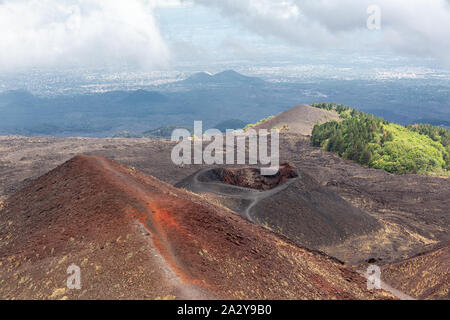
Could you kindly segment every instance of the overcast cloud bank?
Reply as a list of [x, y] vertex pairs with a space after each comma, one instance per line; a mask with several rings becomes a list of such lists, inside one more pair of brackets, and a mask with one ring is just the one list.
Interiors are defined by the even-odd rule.
[[53, 66], [86, 66], [119, 65], [129, 64], [147, 68], [158, 67], [167, 64], [169, 60], [169, 51], [161, 35], [153, 14], [154, 3], [150, 1], [136, 0], [4, 0], [0, 2], [0, 70], [11, 70], [15, 68]]
[[[162, 36], [155, 13], [157, 7], [179, 8], [185, 6], [201, 5], [218, 11], [234, 23], [266, 39], [265, 45], [270, 47], [272, 38], [280, 39], [294, 48], [314, 48], [331, 52], [337, 49], [369, 52], [388, 49], [400, 54], [436, 59], [448, 67], [450, 63], [450, 5], [448, 0], [282, 0], [125, 0], [0, 0], [0, 71], [14, 70], [18, 68], [56, 66], [66, 67], [77, 66], [89, 67], [110, 66], [136, 66], [143, 69], [152, 69], [170, 66], [173, 61], [184, 57], [178, 53], [186, 50]], [[366, 25], [368, 7], [375, 4], [381, 8], [382, 18], [381, 31], [369, 31]], [[244, 55], [252, 50], [232, 37], [223, 44], [231, 46]], [[213, 53], [214, 48], [205, 42], [203, 55]], [[206, 29], [199, 32], [210, 32]], [[202, 61], [200, 55], [197, 60]]]
[[[282, 1], [264, 0], [193, 0], [198, 4], [219, 8], [224, 16], [232, 18], [235, 22], [243, 25], [263, 37], [274, 37], [282, 39], [296, 46], [329, 49], [356, 49], [367, 48], [376, 50], [389, 48], [401, 54], [410, 54], [430, 58], [435, 58], [450, 65], [450, 2], [446, 0], [330, 0], [286, 0]], [[371, 31], [367, 29], [367, 8], [374, 4], [379, 6], [381, 10], [381, 31]]]

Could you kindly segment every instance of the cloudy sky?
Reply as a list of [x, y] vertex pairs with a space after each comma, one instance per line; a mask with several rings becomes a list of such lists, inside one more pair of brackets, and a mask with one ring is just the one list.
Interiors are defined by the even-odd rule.
[[[187, 61], [207, 64], [219, 59], [234, 61], [245, 60], [295, 59], [299, 56], [312, 53], [315, 58], [324, 59], [331, 55], [359, 54], [363, 56], [375, 55], [381, 52], [395, 59], [399, 57], [410, 57], [416, 61], [432, 61], [443, 68], [450, 69], [450, 1], [444, 0], [228, 0], [0, 0], [0, 71], [10, 71], [16, 69], [77, 66], [88, 67], [101, 65], [114, 66], [126, 65], [146, 69], [160, 69], [182, 64]], [[380, 30], [369, 30], [366, 22], [373, 12], [367, 9], [374, 4], [380, 9]]]

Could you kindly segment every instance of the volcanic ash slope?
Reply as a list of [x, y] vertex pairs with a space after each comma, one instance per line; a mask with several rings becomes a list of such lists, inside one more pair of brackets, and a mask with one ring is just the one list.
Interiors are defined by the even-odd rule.
[[[175, 188], [156, 179], [104, 158], [91, 156], [78, 156], [31, 183], [8, 199], [0, 214], [0, 299], [213, 299], [378, 299], [392, 296], [382, 291], [370, 292], [366, 290], [366, 281], [359, 275], [327, 256], [306, 250], [284, 240], [273, 233], [246, 221], [233, 212], [213, 204], [196, 195]], [[67, 269], [73, 263], [81, 269], [81, 290], [67, 290]]]

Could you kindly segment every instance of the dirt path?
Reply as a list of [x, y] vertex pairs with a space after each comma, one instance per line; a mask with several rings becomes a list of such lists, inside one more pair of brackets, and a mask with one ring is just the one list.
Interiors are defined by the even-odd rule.
[[154, 246], [158, 251], [159, 255], [157, 257], [163, 269], [172, 283], [179, 293], [178, 298], [187, 299], [209, 299], [213, 298], [210, 294], [195, 284], [195, 281], [187, 276], [183, 270], [182, 265], [178, 260], [175, 254], [170, 241], [155, 217], [160, 214], [160, 209], [153, 204], [154, 200], [144, 188], [128, 176], [113, 168], [108, 162], [101, 158], [97, 159], [100, 166], [109, 173], [109, 176], [114, 178], [121, 186], [126, 185], [130, 192], [130, 195], [140, 202], [146, 212], [142, 213], [137, 213], [136, 219], [140, 226], [146, 229], [152, 236], [152, 241]]
[[199, 171], [193, 176], [189, 186], [192, 191], [196, 193], [214, 193], [218, 195], [225, 196], [230, 198], [242, 200], [245, 205], [237, 212], [244, 218], [251, 222], [256, 223], [252, 215], [252, 208], [258, 204], [259, 202], [284, 190], [291, 184], [301, 178], [300, 177], [291, 179], [279, 186], [271, 190], [266, 191], [262, 191], [236, 186], [226, 184], [218, 182], [204, 182], [199, 180], [199, 176], [212, 169], [204, 169]]
[[[397, 298], [401, 300], [418, 300], [394, 288], [382, 280], [381, 281], [381, 289], [391, 293], [392, 294]], [[366, 272], [360, 270], [357, 272], [363, 276], [363, 277], [367, 279], [368, 278]]]

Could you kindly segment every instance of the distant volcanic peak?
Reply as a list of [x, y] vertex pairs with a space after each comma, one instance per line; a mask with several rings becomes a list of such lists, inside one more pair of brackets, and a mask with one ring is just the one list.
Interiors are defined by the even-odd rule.
[[219, 78], [234, 79], [247, 78], [247, 76], [245, 76], [233, 70], [225, 70], [225, 71], [215, 74], [214, 77]]
[[283, 184], [290, 179], [297, 178], [298, 174], [293, 164], [288, 163], [280, 165], [278, 173], [272, 176], [262, 176], [260, 168], [249, 167], [234, 169], [221, 169], [221, 173], [220, 175], [223, 180], [223, 183], [236, 186], [248, 188], [265, 191], [273, 189]]
[[187, 79], [190, 80], [197, 80], [195, 81], [207, 80], [211, 79], [213, 76], [213, 75], [207, 72], [199, 72], [192, 75]]
[[244, 82], [256, 82], [261, 84], [265, 82], [265, 81], [257, 77], [255, 77], [244, 75], [233, 70], [228, 70], [221, 72], [214, 75], [213, 77], [218, 80], [226, 81], [230, 81], [230, 82], [234, 81], [239, 82], [239, 81]]
[[277, 115], [277, 116], [271, 118], [252, 128], [257, 130], [262, 129], [268, 129], [266, 130], [275, 129], [285, 130], [291, 133], [295, 133], [305, 135], [311, 135], [313, 127], [318, 123], [323, 123], [329, 121], [339, 121], [339, 114], [329, 111], [320, 109], [305, 105], [299, 105]]
[[220, 84], [241, 84], [245, 83], [252, 84], [254, 83], [263, 84], [264, 80], [256, 77], [252, 77], [241, 74], [233, 70], [225, 70], [227, 71], [220, 72], [216, 74], [212, 74], [203, 72], [196, 73], [189, 77], [186, 81], [191, 82], [205, 83]]

